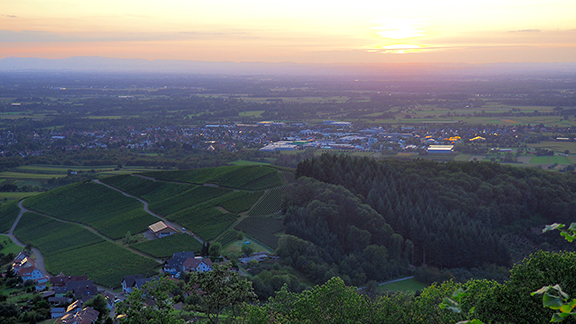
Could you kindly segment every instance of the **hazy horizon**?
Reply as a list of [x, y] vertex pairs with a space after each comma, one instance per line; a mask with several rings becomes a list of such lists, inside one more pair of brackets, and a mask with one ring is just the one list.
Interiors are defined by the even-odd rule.
[[573, 17], [576, 12], [576, 2], [565, 0], [498, 1], [490, 0], [477, 4], [451, 0], [443, 0], [432, 3], [420, 0], [391, 3], [362, 0], [352, 3], [341, 1], [307, 1], [297, 0], [287, 3], [276, 3], [258, 0], [198, 2], [175, 0], [157, 1], [109, 1], [72, 3], [62, 0], [26, 0], [5, 3], [0, 18], [0, 58], [19, 57], [62, 58], [92, 56], [154, 60], [177, 60], [223, 62], [288, 62], [312, 64], [325, 63], [349, 64], [434, 63], [467, 63], [575, 62], [576, 53], [576, 24]]

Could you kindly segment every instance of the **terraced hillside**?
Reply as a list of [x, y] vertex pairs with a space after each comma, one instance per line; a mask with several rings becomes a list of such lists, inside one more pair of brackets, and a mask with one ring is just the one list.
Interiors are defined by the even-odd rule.
[[[211, 241], [236, 235], [234, 228], [257, 206], [266, 211], [277, 211], [283, 187], [286, 183], [286, 172], [269, 166], [233, 166], [194, 170], [162, 172], [150, 172], [143, 174], [113, 176], [100, 179], [101, 183], [93, 182], [76, 183], [28, 198], [23, 201], [23, 206], [31, 211], [25, 214], [15, 230], [15, 235], [23, 242], [30, 242], [40, 250], [46, 260], [47, 270], [52, 273], [63, 272], [70, 275], [83, 273], [102, 285], [113, 287], [118, 285], [117, 279], [127, 274], [153, 274], [159, 266], [159, 259], [168, 257], [177, 251], [190, 250], [198, 252], [202, 246], [202, 241]], [[161, 219], [171, 222], [181, 233], [185, 227], [185, 232], [163, 238], [148, 240], [137, 234], [147, 232], [147, 227]], [[0, 206], [0, 218], [6, 226], [0, 228], [7, 231], [20, 211], [16, 203]], [[262, 226], [251, 225], [256, 219], [242, 222], [242, 226], [248, 234], [257, 231]], [[136, 243], [123, 240], [128, 232], [139, 239]], [[273, 235], [265, 238], [266, 244], [272, 246], [276, 243]], [[272, 228], [267, 222], [262, 228]], [[246, 227], [255, 227], [253, 231]]]

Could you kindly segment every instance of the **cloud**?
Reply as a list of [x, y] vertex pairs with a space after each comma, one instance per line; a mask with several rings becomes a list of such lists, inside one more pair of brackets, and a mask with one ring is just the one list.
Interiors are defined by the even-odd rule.
[[3, 15], [4, 17], [11, 18], [19, 18], [17, 16], [13, 15]]
[[518, 30], [510, 31], [508, 32], [517, 33], [528, 33], [541, 32], [541, 30], [539, 29], [524, 29], [522, 30]]
[[165, 33], [161, 32], [125, 33], [85, 33], [63, 34], [51, 32], [30, 30], [19, 31], [5, 30], [0, 30], [0, 43], [35, 43], [58, 42], [120, 42], [143, 41], [174, 41], [198, 39], [210, 39], [230, 37], [238, 38], [241, 37], [245, 38], [250, 37], [249, 33], [238, 31], [208, 32], [196, 32], [192, 31], [174, 32]]

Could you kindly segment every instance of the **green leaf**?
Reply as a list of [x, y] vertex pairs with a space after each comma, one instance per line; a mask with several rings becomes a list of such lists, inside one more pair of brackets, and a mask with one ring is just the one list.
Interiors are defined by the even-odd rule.
[[564, 313], [555, 313], [552, 318], [550, 322], [561, 322], [570, 314]]
[[447, 309], [453, 311], [451, 312], [460, 313], [461, 311], [461, 309], [458, 303], [451, 299], [447, 297], [445, 297], [442, 303], [438, 304], [441, 309]]
[[565, 225], [563, 224], [557, 223], [553, 223], [555, 224], [547, 225], [546, 225], [544, 229], [542, 231], [543, 233], [549, 231], [559, 229], [561, 229], [565, 227]]
[[573, 299], [570, 303], [562, 305], [560, 309], [561, 312], [564, 313], [570, 313], [576, 305], [576, 299]]
[[534, 296], [536, 294], [543, 294], [549, 291], [547, 290], [550, 290], [551, 286], [544, 286], [538, 290], [531, 293], [531, 296]]
[[568, 242], [572, 242], [576, 237], [575, 235], [571, 235], [567, 232], [561, 232], [560, 235], [564, 237], [565, 237], [565, 238]]
[[563, 300], [559, 297], [552, 295], [548, 293], [545, 293], [543, 299], [543, 305], [544, 307], [548, 307], [555, 310], [560, 309], [560, 308], [563, 304]]
[[576, 222], [572, 222], [574, 223], [571, 223], [569, 228], [567, 229], [573, 232], [576, 232]]

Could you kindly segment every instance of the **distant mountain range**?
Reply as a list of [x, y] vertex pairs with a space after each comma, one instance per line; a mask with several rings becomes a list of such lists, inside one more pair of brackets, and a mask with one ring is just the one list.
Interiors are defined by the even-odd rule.
[[287, 62], [276, 63], [256, 62], [218, 62], [198, 61], [129, 59], [98, 57], [74, 57], [57, 59], [9, 57], [0, 60], [0, 72], [66, 71], [73, 72], [129, 72], [162, 73], [224, 74], [235, 75], [356, 75], [360, 76], [385, 74], [390, 75], [441, 75], [445, 74], [476, 75], [526, 74], [553, 73], [571, 74], [576, 73], [576, 62], [564, 63], [507, 63], [485, 64], [445, 63], [382, 64], [303, 64]]

